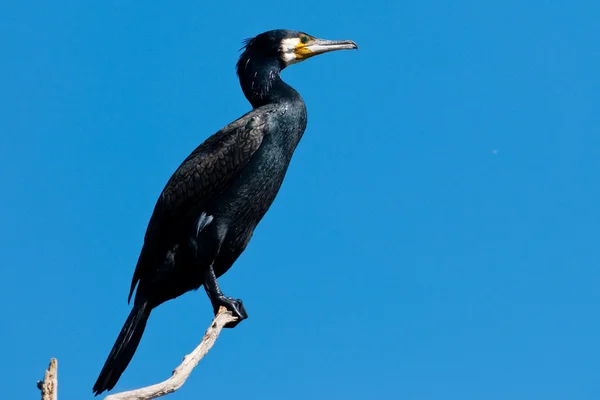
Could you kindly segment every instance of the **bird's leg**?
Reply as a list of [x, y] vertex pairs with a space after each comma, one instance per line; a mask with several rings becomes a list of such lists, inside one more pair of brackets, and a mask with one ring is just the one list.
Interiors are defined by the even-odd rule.
[[240, 322], [248, 317], [247, 313], [243, 305], [242, 300], [229, 297], [227, 297], [222, 293], [217, 281], [217, 280], [212, 263], [205, 273], [204, 280], [204, 287], [212, 304], [215, 316], [218, 312], [220, 306], [224, 306], [228, 310], [233, 313], [234, 316], [238, 317], [238, 320], [224, 326], [227, 328], [233, 328]]

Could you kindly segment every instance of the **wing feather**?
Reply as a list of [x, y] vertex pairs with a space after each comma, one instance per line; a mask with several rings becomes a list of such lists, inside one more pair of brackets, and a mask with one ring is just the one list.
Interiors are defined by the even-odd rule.
[[158, 261], [156, 257], [162, 249], [154, 245], [183, 223], [191, 211], [205, 203], [215, 195], [227, 188], [235, 177], [241, 172], [261, 145], [266, 131], [265, 127], [269, 113], [253, 110], [217, 132], [196, 148], [181, 164], [168, 181], [157, 201], [146, 231], [143, 247], [133, 275], [129, 297], [129, 301], [136, 286], [146, 269], [152, 269], [153, 264]]

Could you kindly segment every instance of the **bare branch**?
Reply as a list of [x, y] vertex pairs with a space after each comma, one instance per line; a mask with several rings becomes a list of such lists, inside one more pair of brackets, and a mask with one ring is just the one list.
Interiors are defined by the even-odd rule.
[[[105, 400], [145, 400], [157, 398], [173, 392], [180, 388], [188, 378], [192, 371], [212, 347], [224, 326], [231, 322], [235, 322], [238, 318], [221, 306], [218, 313], [207, 330], [200, 344], [189, 354], [185, 356], [183, 361], [173, 372], [171, 377], [160, 383], [140, 389], [113, 394], [106, 397]], [[47, 400], [57, 400], [55, 398]]]
[[57, 400], [57, 391], [58, 387], [57, 374], [57, 360], [53, 357], [50, 362], [49, 366], [45, 373], [43, 381], [38, 381], [37, 386], [41, 391], [42, 400]]

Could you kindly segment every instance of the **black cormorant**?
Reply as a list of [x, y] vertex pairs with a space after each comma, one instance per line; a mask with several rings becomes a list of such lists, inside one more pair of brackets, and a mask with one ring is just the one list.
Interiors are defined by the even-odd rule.
[[307, 120], [305, 104], [297, 91], [281, 80], [280, 73], [285, 67], [316, 55], [337, 50], [358, 48], [352, 40], [334, 41], [319, 39], [302, 32], [287, 30], [271, 30], [245, 41], [244, 50], [237, 63], [237, 72], [243, 93], [254, 109], [210, 137], [190, 154], [173, 174], [159, 197], [148, 225], [140, 255], [132, 279], [129, 301], [137, 284], [133, 307], [115, 343], [93, 388], [96, 395], [113, 388], [132, 358], [141, 338], [152, 309], [189, 291], [204, 286], [216, 314], [220, 306], [224, 306], [241, 320], [248, 317], [241, 300], [224, 296], [216, 280], [225, 273], [245, 249], [256, 227], [276, 197], [295, 149], [305, 131]]

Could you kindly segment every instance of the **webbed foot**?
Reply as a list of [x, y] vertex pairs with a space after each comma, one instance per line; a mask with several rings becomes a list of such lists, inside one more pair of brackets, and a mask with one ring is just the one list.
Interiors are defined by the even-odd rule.
[[244, 307], [241, 299], [236, 299], [222, 295], [211, 299], [212, 304], [215, 316], [217, 314], [220, 307], [223, 306], [235, 316], [238, 318], [237, 320], [228, 324], [223, 327], [227, 328], [233, 328], [239, 324], [244, 319], [248, 318], [248, 315]]

